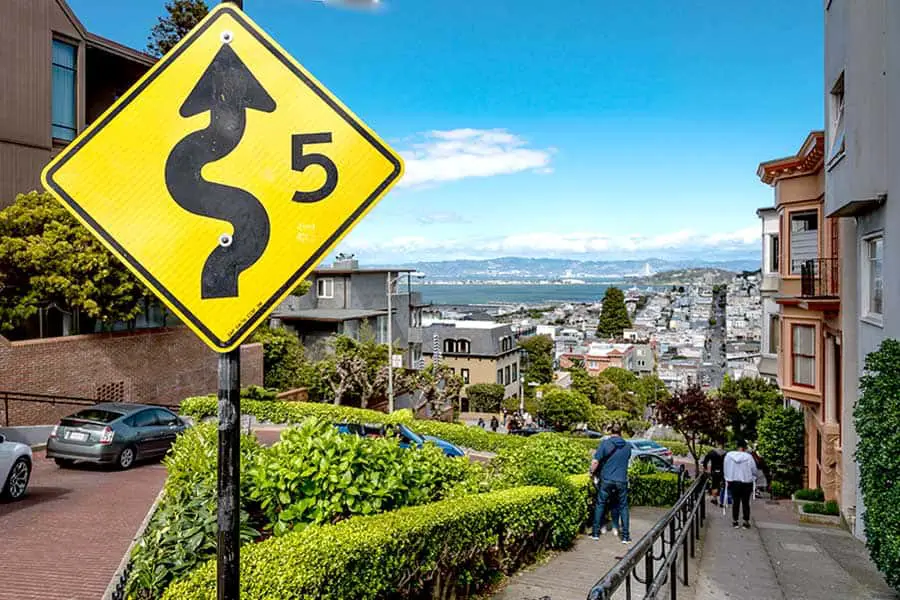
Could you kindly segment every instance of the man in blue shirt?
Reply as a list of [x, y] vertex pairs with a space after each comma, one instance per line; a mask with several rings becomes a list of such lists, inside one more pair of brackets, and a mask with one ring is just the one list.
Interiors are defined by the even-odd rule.
[[621, 428], [617, 425], [612, 425], [610, 436], [602, 441], [595, 452], [591, 466], [591, 473], [600, 476], [595, 507], [592, 532], [593, 539], [599, 539], [601, 522], [608, 506], [612, 506], [614, 515], [618, 513], [621, 524], [621, 540], [623, 544], [631, 543], [629, 527], [630, 523], [627, 494], [628, 482], [628, 469], [631, 453], [631, 447], [621, 436]]

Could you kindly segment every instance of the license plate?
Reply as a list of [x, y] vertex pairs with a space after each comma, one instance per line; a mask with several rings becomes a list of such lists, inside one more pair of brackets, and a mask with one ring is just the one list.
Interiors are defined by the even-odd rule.
[[79, 441], [86, 441], [89, 437], [88, 433], [78, 432], [67, 432], [66, 439], [70, 440]]

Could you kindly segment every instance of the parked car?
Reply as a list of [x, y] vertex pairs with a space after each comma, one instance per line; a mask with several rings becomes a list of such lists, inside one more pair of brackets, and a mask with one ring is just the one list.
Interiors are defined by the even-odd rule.
[[29, 482], [32, 469], [32, 450], [28, 445], [7, 440], [4, 435], [0, 435], [0, 485], [0, 498], [12, 500], [18, 500], [24, 496]]
[[122, 469], [128, 469], [138, 460], [161, 457], [167, 452], [179, 433], [189, 425], [169, 409], [150, 405], [115, 403], [101, 403], [63, 418], [53, 429], [48, 439], [46, 453], [48, 458], [53, 458], [59, 467], [68, 467], [79, 461], [113, 464]]
[[536, 424], [532, 424], [524, 427], [513, 429], [508, 432], [510, 435], [529, 436], [535, 435], [541, 433], [549, 432], [553, 432], [554, 430], [549, 428], [537, 426]]
[[391, 428], [375, 424], [362, 424], [340, 423], [335, 425], [341, 433], [355, 434], [364, 437], [384, 437], [392, 432], [400, 438], [400, 447], [407, 448], [413, 447], [421, 448], [426, 441], [434, 443], [449, 457], [458, 457], [465, 456], [464, 451], [455, 445], [445, 440], [432, 436], [420, 436], [406, 426], [401, 424]]
[[607, 436], [604, 433], [588, 429], [579, 429], [572, 432], [572, 436], [593, 439], [602, 439]]
[[681, 465], [677, 466], [667, 461], [663, 458], [655, 454], [650, 453], [636, 454], [633, 451], [631, 458], [631, 462], [638, 460], [646, 462], [652, 465], [659, 473], [671, 473], [678, 474], [681, 469]]
[[634, 438], [627, 440], [632, 447], [632, 454], [653, 454], [661, 458], [670, 464], [673, 464], [673, 455], [672, 451], [656, 442], [649, 439]]

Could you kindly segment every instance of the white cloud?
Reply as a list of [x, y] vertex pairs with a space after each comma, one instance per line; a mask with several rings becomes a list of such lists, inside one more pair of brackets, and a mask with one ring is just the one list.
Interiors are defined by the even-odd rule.
[[440, 211], [422, 215], [417, 218], [418, 222], [423, 225], [444, 224], [461, 224], [470, 223], [471, 221], [459, 213], [451, 211]]
[[372, 255], [407, 256], [410, 260], [436, 256], [446, 259], [498, 256], [552, 257], [556, 256], [583, 258], [626, 257], [631, 254], [655, 253], [662, 257], [671, 252], [698, 252], [709, 253], [735, 251], [751, 254], [759, 252], [760, 229], [756, 226], [728, 232], [702, 233], [686, 229], [649, 236], [640, 234], [611, 234], [596, 232], [557, 233], [553, 232], [527, 232], [495, 237], [439, 238], [415, 235], [401, 236], [377, 242], [353, 238], [344, 243], [350, 251]]
[[398, 185], [409, 187], [440, 183], [474, 177], [485, 177], [531, 171], [545, 173], [552, 171], [550, 164], [553, 149], [541, 149], [529, 148], [526, 140], [503, 129], [491, 129], [487, 130], [464, 128], [444, 131], [431, 131], [420, 135], [407, 151], [401, 151], [406, 163], [406, 173]]

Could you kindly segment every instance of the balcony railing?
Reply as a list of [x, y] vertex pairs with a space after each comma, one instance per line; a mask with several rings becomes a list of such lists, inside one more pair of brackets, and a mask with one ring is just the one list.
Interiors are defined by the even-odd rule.
[[839, 298], [839, 283], [840, 279], [839, 258], [819, 258], [805, 261], [801, 266], [801, 297], [808, 298]]

